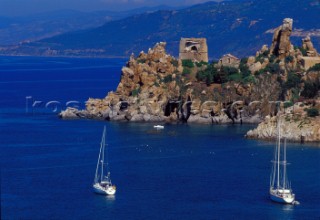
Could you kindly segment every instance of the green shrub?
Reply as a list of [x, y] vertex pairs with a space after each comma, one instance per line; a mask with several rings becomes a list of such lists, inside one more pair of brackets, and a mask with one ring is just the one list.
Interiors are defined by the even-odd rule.
[[134, 89], [131, 93], [132, 96], [138, 96], [138, 95], [140, 92], [140, 88], [138, 89]]
[[168, 75], [163, 78], [163, 82], [166, 83], [168, 83], [172, 81], [172, 75], [170, 75], [172, 74]]
[[208, 71], [205, 70], [197, 72], [196, 77], [198, 81], [206, 81], [206, 79], [210, 73]]
[[243, 78], [243, 82], [246, 83], [255, 83], [255, 77], [251, 75], [248, 76]]
[[172, 61], [171, 59], [171, 63], [174, 67], [178, 67], [178, 60], [173, 59]]
[[277, 76], [277, 82], [281, 83], [279, 84], [282, 85], [283, 84], [283, 80], [281, 76]]
[[240, 60], [240, 64], [247, 64], [248, 58], [249, 57], [245, 57]]
[[205, 79], [206, 84], [209, 85], [214, 82], [214, 78], [213, 75], [209, 74], [208, 74]]
[[232, 74], [227, 77], [228, 81], [232, 81], [239, 82], [243, 79], [242, 78], [241, 74], [237, 73], [233, 74]]
[[184, 67], [183, 70], [182, 74], [185, 75], [189, 75], [191, 73], [191, 69], [187, 67]]
[[308, 72], [313, 71], [320, 71], [320, 64], [315, 64], [315, 65], [311, 67], [308, 71]]
[[203, 70], [199, 71], [196, 76], [197, 80], [201, 81], [206, 82], [207, 86], [208, 85], [216, 81], [217, 81], [217, 77], [218, 73], [217, 69], [214, 66], [214, 64], [209, 64], [205, 70]]
[[264, 58], [268, 58], [270, 52], [271, 51], [267, 50], [265, 51], [261, 54], [260, 54], [255, 58], [255, 62], [256, 62], [260, 61], [258, 62], [262, 63], [264, 62]]
[[276, 74], [280, 73], [280, 67], [279, 63], [270, 63], [266, 66], [265, 70], [271, 73], [272, 74]]
[[137, 63], [146, 63], [146, 59], [139, 59], [138, 58]]
[[318, 91], [319, 91], [320, 87], [319, 83], [309, 82], [305, 82], [304, 89], [301, 93], [301, 95], [308, 98], [312, 98], [317, 95]]
[[300, 77], [296, 74], [292, 72], [289, 72], [288, 76], [287, 81], [285, 84], [286, 88], [289, 89], [294, 88], [299, 86], [297, 85], [299, 85], [301, 81]]
[[291, 89], [292, 93], [292, 100], [299, 100], [300, 96], [300, 88], [293, 88]]
[[257, 76], [263, 74], [267, 72], [266, 68], [262, 68], [264, 69], [260, 69], [260, 70], [255, 72], [254, 75]]
[[272, 63], [276, 60], [277, 57], [273, 54], [271, 54], [269, 58], [269, 62]]
[[284, 102], [284, 108], [287, 108], [293, 106], [293, 102], [289, 101], [285, 101], [287, 102]]
[[294, 58], [294, 57], [290, 55], [286, 57], [285, 60], [286, 63], [290, 63], [293, 62]]
[[194, 66], [194, 64], [192, 60], [188, 59], [184, 60], [182, 60], [182, 66], [184, 67], [193, 68]]
[[238, 69], [233, 67], [226, 66], [222, 66], [221, 71], [227, 74], [228, 75], [232, 75], [238, 73], [239, 73]]
[[302, 47], [297, 48], [300, 50], [303, 56], [307, 56], [307, 49], [305, 49]]
[[307, 115], [310, 117], [314, 117], [319, 116], [319, 110], [315, 108], [311, 108], [307, 109]]
[[205, 65], [207, 66], [209, 64], [206, 62], [202, 61], [200, 62], [196, 62], [196, 66], [199, 67], [201, 67]]
[[263, 63], [264, 61], [264, 57], [261, 55], [259, 55], [259, 56], [255, 58], [255, 62], [258, 62]]
[[270, 50], [267, 50], [263, 52], [263, 56], [268, 57], [269, 53], [270, 55]]
[[[243, 59], [241, 59], [239, 67], [241, 73], [243, 77], [244, 78], [250, 75], [251, 75], [251, 73], [246, 63]], [[247, 59], [248, 58], [244, 59], [247, 60]]]

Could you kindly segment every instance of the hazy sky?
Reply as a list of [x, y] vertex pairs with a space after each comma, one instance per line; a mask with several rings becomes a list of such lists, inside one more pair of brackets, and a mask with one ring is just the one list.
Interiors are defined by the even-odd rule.
[[64, 9], [71, 9], [83, 11], [104, 10], [124, 10], [147, 6], [167, 5], [174, 6], [182, 6], [205, 2], [210, 0], [0, 0], [0, 15], [5, 16], [10, 16], [23, 15], [41, 12]]

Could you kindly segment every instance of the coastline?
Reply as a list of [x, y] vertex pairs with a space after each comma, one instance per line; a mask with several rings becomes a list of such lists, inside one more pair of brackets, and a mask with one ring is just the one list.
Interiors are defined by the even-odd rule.
[[[59, 117], [63, 119], [88, 119], [112, 121], [135, 122], [168, 123], [213, 124], [258, 124], [257, 129], [248, 131], [246, 137], [256, 139], [273, 139], [274, 135], [270, 130], [273, 125], [269, 123], [268, 118], [276, 116], [279, 111], [286, 110], [288, 114], [294, 111], [293, 107], [285, 108], [285, 100], [278, 110], [277, 101], [267, 101], [276, 99], [281, 93], [280, 85], [277, 81], [277, 77], [269, 74], [263, 77], [257, 77], [257, 83], [242, 84], [235, 82], [227, 82], [224, 86], [215, 84], [208, 86], [195, 80], [195, 72], [185, 75], [184, 72], [185, 68], [181, 61], [165, 53], [165, 43], [158, 43], [147, 53], [141, 52], [138, 57], [131, 56], [126, 65], [122, 69], [121, 79], [115, 92], [111, 91], [103, 99], [89, 98], [84, 109], [68, 108], [60, 113]], [[287, 137], [289, 141], [302, 142], [301, 136], [303, 136], [303, 142], [320, 142], [320, 131], [310, 131], [311, 127], [305, 127], [300, 135], [296, 134]], [[318, 101], [313, 101], [314, 104], [298, 103], [294, 110], [306, 118], [305, 108], [312, 108]], [[195, 67], [196, 71], [202, 71], [203, 66]], [[223, 98], [220, 94], [226, 94]], [[290, 129], [290, 123], [286, 126]], [[293, 128], [292, 131], [299, 130]], [[316, 104], [317, 109], [320, 105]]]
[[57, 56], [51, 55], [46, 56], [44, 55], [33, 55], [23, 54], [19, 55], [5, 54], [0, 54], [0, 57], [31, 57], [48, 58], [75, 58], [84, 59], [88, 59], [92, 58], [93, 59], [125, 59], [128, 57], [124, 56], [65, 56], [61, 55]]

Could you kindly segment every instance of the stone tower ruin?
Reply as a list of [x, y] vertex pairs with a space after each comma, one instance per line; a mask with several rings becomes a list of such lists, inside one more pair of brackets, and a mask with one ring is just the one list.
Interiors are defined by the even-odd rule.
[[190, 59], [194, 61], [201, 62], [201, 61], [208, 62], [208, 48], [206, 40], [206, 38], [181, 38], [180, 42], [179, 55], [179, 59], [184, 60], [186, 59]]

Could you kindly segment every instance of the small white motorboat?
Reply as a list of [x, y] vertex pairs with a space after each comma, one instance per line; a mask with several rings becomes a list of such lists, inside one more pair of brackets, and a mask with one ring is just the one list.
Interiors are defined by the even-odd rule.
[[164, 129], [164, 126], [162, 125], [154, 125], [154, 128], [159, 129]]

